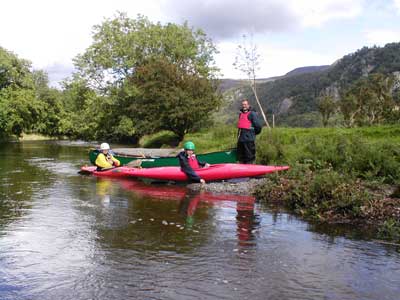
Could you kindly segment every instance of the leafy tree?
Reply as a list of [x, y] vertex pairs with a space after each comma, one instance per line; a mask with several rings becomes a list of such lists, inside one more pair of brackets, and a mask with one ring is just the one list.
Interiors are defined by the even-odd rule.
[[329, 119], [335, 112], [336, 108], [336, 104], [334, 100], [331, 96], [324, 96], [318, 100], [318, 108], [322, 116], [323, 127], [324, 126], [325, 128], [328, 124]]
[[33, 88], [33, 82], [31, 77], [30, 70], [31, 65], [29, 61], [19, 58], [14, 54], [1, 47], [0, 48], [0, 90], [8, 87], [19, 88]]
[[148, 62], [137, 69], [135, 74], [132, 78], [132, 83], [138, 90], [137, 100], [130, 106], [130, 110], [137, 116], [137, 125], [143, 132], [150, 133], [161, 130], [168, 130], [174, 132], [181, 141], [185, 134], [205, 123], [211, 115], [210, 113], [218, 108], [220, 102], [220, 98], [216, 93], [217, 86], [215, 82], [211, 82], [206, 78], [200, 76], [194, 71], [188, 71], [177, 65], [170, 62], [165, 58], [159, 57]]
[[356, 120], [356, 116], [360, 113], [361, 109], [361, 108], [358, 102], [358, 98], [353, 94], [349, 93], [347, 93], [340, 99], [339, 104], [339, 108], [343, 115], [345, 124], [348, 127], [353, 127], [353, 124], [354, 126]]
[[[143, 16], [139, 16], [135, 19], [131, 19], [121, 12], [113, 19], [106, 20], [101, 24], [94, 27], [93, 44], [81, 55], [77, 56], [75, 62], [80, 78], [86, 81], [88, 88], [92, 88], [103, 97], [104, 104], [98, 104], [97, 108], [102, 107], [98, 117], [102, 119], [111, 117], [112, 121], [101, 123], [104, 129], [106, 124], [111, 124], [104, 136], [116, 135], [119, 130], [123, 131], [124, 135], [129, 134], [137, 136], [166, 127], [173, 127], [173, 131], [178, 132], [179, 136], [193, 129], [199, 122], [195, 119], [189, 122], [189, 118], [195, 118], [194, 114], [183, 116], [186, 107], [192, 108], [196, 105], [201, 105], [198, 110], [211, 112], [209, 108], [216, 105], [216, 99], [214, 82], [217, 70], [213, 57], [216, 52], [214, 45], [201, 30], [193, 30], [186, 23], [182, 25], [153, 23]], [[149, 79], [149, 84], [143, 82], [143, 78]], [[171, 118], [165, 118], [167, 110]], [[172, 77], [180, 75], [182, 80]], [[206, 115], [198, 113], [204, 119]], [[181, 102], [184, 97], [187, 103]], [[155, 62], [161, 62], [159, 67]], [[172, 80], [171, 84], [166, 80]]]
[[347, 125], [352, 127], [355, 123], [361, 125], [367, 124], [369, 125], [383, 123], [389, 118], [395, 108], [395, 103], [393, 99], [393, 94], [394, 76], [386, 76], [380, 73], [376, 73], [360, 79], [351, 85], [340, 102], [340, 107]]
[[257, 103], [259, 107], [265, 123], [268, 128], [270, 127], [262, 106], [259, 99], [257, 91], [257, 72], [260, 67], [260, 55], [257, 51], [256, 45], [251, 42], [250, 45], [247, 45], [246, 40], [246, 34], [243, 37], [243, 44], [238, 46], [237, 51], [237, 55], [234, 63], [234, 67], [243, 73], [248, 77], [248, 82]]
[[22, 132], [31, 130], [33, 126], [38, 120], [40, 113], [40, 104], [35, 97], [32, 75], [30, 71], [30, 64], [27, 60], [20, 59], [12, 53], [0, 47], [0, 132], [0, 136], [5, 137], [12, 135], [20, 136]]
[[32, 76], [34, 84], [35, 90], [35, 96], [37, 101], [40, 101], [40, 114], [39, 118], [36, 123], [33, 127], [33, 130], [36, 132], [53, 136], [61, 135], [60, 126], [60, 122], [63, 117], [65, 117], [63, 108], [62, 103], [61, 92], [54, 88], [49, 88], [49, 82], [47, 73], [41, 70], [37, 70], [32, 72]]

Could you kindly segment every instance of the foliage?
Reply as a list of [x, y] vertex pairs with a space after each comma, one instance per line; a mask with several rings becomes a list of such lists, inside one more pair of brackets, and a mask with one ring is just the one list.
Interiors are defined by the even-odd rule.
[[336, 104], [332, 96], [324, 96], [319, 99], [317, 104], [318, 106], [319, 112], [321, 113], [323, 126], [326, 127], [330, 118], [335, 112], [336, 108]]
[[400, 242], [400, 220], [397, 220], [392, 218], [387, 220], [380, 226], [378, 233], [379, 238], [394, 240]]
[[[173, 131], [180, 139], [188, 132], [198, 129], [218, 106], [220, 101], [215, 82], [217, 69], [213, 57], [217, 49], [201, 30], [194, 30], [186, 24], [180, 25], [169, 23], [165, 25], [150, 22], [146, 17], [139, 16], [135, 19], [131, 19], [121, 12], [113, 19], [109, 19], [94, 27], [93, 43], [83, 54], [76, 57], [75, 63], [79, 72], [69, 84], [69, 89], [74, 89], [73, 85], [84, 86], [82, 93], [66, 91], [71, 116], [65, 126], [69, 133], [86, 138], [107, 138], [127, 140], [138, 140], [141, 136], [163, 130]], [[79, 116], [87, 120], [85, 128], [79, 128]], [[78, 97], [75, 101], [74, 94]]]
[[[400, 72], [400, 43], [391, 43], [382, 48], [376, 47], [369, 48], [365, 47], [340, 59], [328, 68], [320, 68], [313, 72], [288, 74], [289, 75], [274, 80], [258, 83], [258, 95], [262, 105], [269, 108], [269, 113], [276, 115], [276, 125], [297, 126], [304, 127], [306, 123], [302, 123], [302, 118], [296, 118], [296, 116], [318, 111], [318, 99], [325, 95], [333, 97], [336, 102], [340, 98], [344, 101], [341, 110], [345, 116], [346, 124], [352, 121], [352, 108], [346, 105], [353, 105], [356, 99], [352, 98], [347, 99], [348, 93], [346, 93], [356, 82], [365, 78], [369, 75], [380, 77], [389, 78], [396, 72]], [[247, 97], [255, 104], [255, 100], [251, 90], [241, 88], [234, 102], [230, 106], [230, 110], [233, 110], [240, 98]], [[398, 110], [392, 111], [390, 115], [383, 113], [384, 119], [384, 123], [391, 123], [398, 122], [400, 114]], [[374, 110], [367, 112], [368, 118], [364, 119], [362, 123], [369, 124], [382, 123], [382, 119], [370, 122], [376, 110], [379, 106], [374, 105]], [[395, 94], [400, 95], [399, 87], [391, 92], [395, 102], [399, 105]], [[290, 100], [291, 104], [287, 109], [282, 109], [282, 104], [285, 99]], [[371, 88], [377, 91], [378, 86], [372, 84], [373, 82], [372, 77], [370, 77]], [[379, 102], [384, 102], [388, 99], [380, 98], [374, 98]], [[385, 94], [384, 89], [387, 87], [381, 86], [382, 90], [377, 94]], [[342, 110], [347, 108], [349, 109], [346, 113]], [[386, 84], [390, 83], [388, 78]], [[355, 120], [353, 124], [358, 124]]]
[[[379, 181], [394, 184], [400, 180], [400, 125], [387, 126], [362, 127], [354, 128], [276, 128], [270, 131], [263, 131], [257, 138], [256, 144], [257, 148], [257, 163], [296, 166], [300, 163], [308, 166], [312, 170], [319, 170], [330, 168], [339, 173], [362, 179]], [[227, 149], [231, 147], [235, 147], [237, 130], [234, 126], [219, 125], [193, 134], [188, 134], [185, 138], [194, 142], [198, 150], [202, 152]]]
[[300, 214], [315, 219], [320, 220], [336, 218], [340, 216], [340, 220], [357, 218], [362, 215], [362, 207], [368, 200], [370, 196], [363, 188], [360, 183], [351, 179], [332, 170], [326, 169], [317, 172], [307, 169], [302, 175], [291, 180], [276, 177], [274, 182], [259, 186], [256, 190], [255, 194], [260, 200], [277, 199], [278, 194], [280, 200], [288, 207]]
[[392, 94], [395, 81], [394, 76], [386, 76], [380, 73], [377, 73], [360, 79], [350, 86], [339, 103], [346, 125], [350, 127], [355, 124], [360, 125], [370, 125], [382, 123], [388, 120], [391, 116], [396, 107]]
[[137, 127], [140, 128], [141, 132], [150, 133], [161, 130], [168, 130], [173, 132], [178, 136], [179, 140], [183, 140], [184, 135], [206, 123], [211, 115], [210, 112], [218, 108], [220, 100], [216, 93], [216, 85], [210, 84], [208, 79], [202, 77], [194, 71], [189, 72], [176, 65], [171, 63], [164, 58], [157, 58], [143, 65], [136, 70], [135, 74], [130, 82], [138, 89], [138, 95], [129, 108], [133, 115], [137, 116]]
[[12, 53], [0, 47], [0, 137], [4, 138], [8, 138], [13, 135], [19, 137], [24, 133], [37, 133], [53, 135], [59, 134], [59, 124], [62, 113], [60, 94], [57, 90], [49, 88], [47, 74], [42, 71], [32, 71], [30, 64], [27, 60], [21, 59]]
[[173, 132], [167, 131], [161, 131], [151, 135], [148, 135], [144, 136], [140, 139], [139, 144], [140, 146], [146, 148], [170, 148], [175, 146], [179, 143], [179, 139], [178, 138]]

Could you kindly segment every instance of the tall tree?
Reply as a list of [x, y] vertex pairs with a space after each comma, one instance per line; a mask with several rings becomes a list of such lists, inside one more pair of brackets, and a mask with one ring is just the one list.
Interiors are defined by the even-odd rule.
[[251, 39], [250, 44], [247, 43], [247, 38], [245, 34], [243, 37], [243, 44], [238, 46], [237, 51], [237, 55], [234, 63], [234, 67], [243, 73], [247, 75], [249, 85], [255, 97], [257, 103], [261, 112], [264, 121], [268, 128], [271, 128], [268, 122], [262, 106], [258, 97], [257, 88], [257, 71], [259, 71], [260, 65], [260, 55], [257, 51], [257, 47]]
[[0, 136], [5, 137], [12, 135], [20, 136], [24, 131], [30, 131], [39, 119], [41, 110], [41, 103], [35, 96], [35, 89], [32, 74], [30, 70], [30, 62], [19, 58], [14, 54], [0, 47], [0, 132]]
[[[112, 107], [115, 115], [124, 116], [121, 126], [125, 128], [130, 124], [135, 127], [135, 134], [140, 134], [166, 127], [172, 127], [173, 131], [187, 132], [194, 128], [191, 122], [181, 121], [195, 117], [188, 111], [184, 110], [181, 101], [172, 100], [185, 98], [188, 103], [196, 98], [196, 102], [191, 102], [191, 106], [201, 102], [204, 107], [215, 106], [216, 90], [213, 83], [217, 73], [213, 56], [216, 52], [216, 48], [203, 31], [190, 28], [187, 23], [180, 25], [169, 23], [165, 25], [150, 22], [146, 17], [139, 16], [135, 19], [130, 19], [124, 13], [120, 13], [113, 19], [109, 19], [94, 28], [93, 43], [83, 54], [76, 57], [75, 62], [81, 78], [87, 81], [88, 85], [109, 99], [113, 103]], [[168, 87], [169, 83], [164, 80], [172, 74], [174, 69], [184, 80], [199, 83], [199, 87], [188, 84], [179, 84], [179, 88]], [[181, 117], [178, 123], [165, 124], [163, 109], [167, 104], [169, 112], [177, 112], [189, 115]], [[137, 109], [131, 109], [140, 106], [147, 109], [153, 113], [144, 113], [146, 119], [138, 116]], [[139, 78], [145, 78], [151, 82], [152, 89], [147, 88], [150, 84], [145, 83]], [[202, 92], [193, 97], [196, 92], [192, 90], [202, 88]], [[162, 62], [159, 67], [153, 62]], [[164, 103], [154, 103], [157, 101], [164, 101]], [[157, 77], [157, 70], [161, 72]]]
[[333, 97], [327, 95], [322, 97], [318, 100], [318, 108], [322, 116], [322, 118], [323, 126], [326, 127], [330, 118], [335, 112], [336, 108], [336, 104], [333, 98]]
[[395, 81], [393, 75], [385, 75], [378, 73], [374, 73], [367, 77], [361, 78], [349, 87], [340, 101], [340, 108], [344, 116], [345, 121], [349, 127], [355, 124], [362, 125], [366, 124], [370, 125], [382, 123], [389, 119], [396, 106], [393, 97], [393, 89]]
[[132, 82], [138, 90], [138, 98], [130, 108], [133, 113], [138, 116], [137, 125], [145, 131], [153, 131], [165, 129], [174, 132], [181, 141], [185, 134], [208, 121], [212, 111], [216, 110], [220, 103], [220, 98], [216, 93], [217, 85], [212, 83], [206, 78], [199, 76], [194, 72], [189, 72], [181, 67], [168, 61], [167, 59], [160, 57], [150, 61], [137, 69], [135, 76], [132, 77]]

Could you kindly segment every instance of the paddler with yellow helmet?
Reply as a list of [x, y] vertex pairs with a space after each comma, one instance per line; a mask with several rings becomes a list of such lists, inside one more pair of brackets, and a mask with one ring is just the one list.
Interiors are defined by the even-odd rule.
[[100, 146], [100, 151], [95, 161], [95, 165], [97, 166], [97, 170], [99, 171], [109, 169], [115, 167], [117, 167], [121, 165], [119, 160], [113, 157], [113, 156], [110, 151], [110, 147], [108, 143], [102, 143]]

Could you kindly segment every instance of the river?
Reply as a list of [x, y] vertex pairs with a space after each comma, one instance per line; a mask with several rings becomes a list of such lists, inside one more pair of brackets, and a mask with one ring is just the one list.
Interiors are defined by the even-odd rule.
[[274, 211], [260, 204], [252, 196], [218, 195], [207, 192], [197, 193], [187, 190], [185, 186], [150, 184], [132, 180], [111, 180], [77, 174], [81, 165], [88, 163], [87, 144], [65, 142], [36, 142], [6, 143], [0, 144], [0, 299], [204, 299], [400, 299], [400, 253], [397, 247], [377, 243], [355, 230], [353, 234], [341, 234], [333, 227], [322, 230], [282, 211]]

